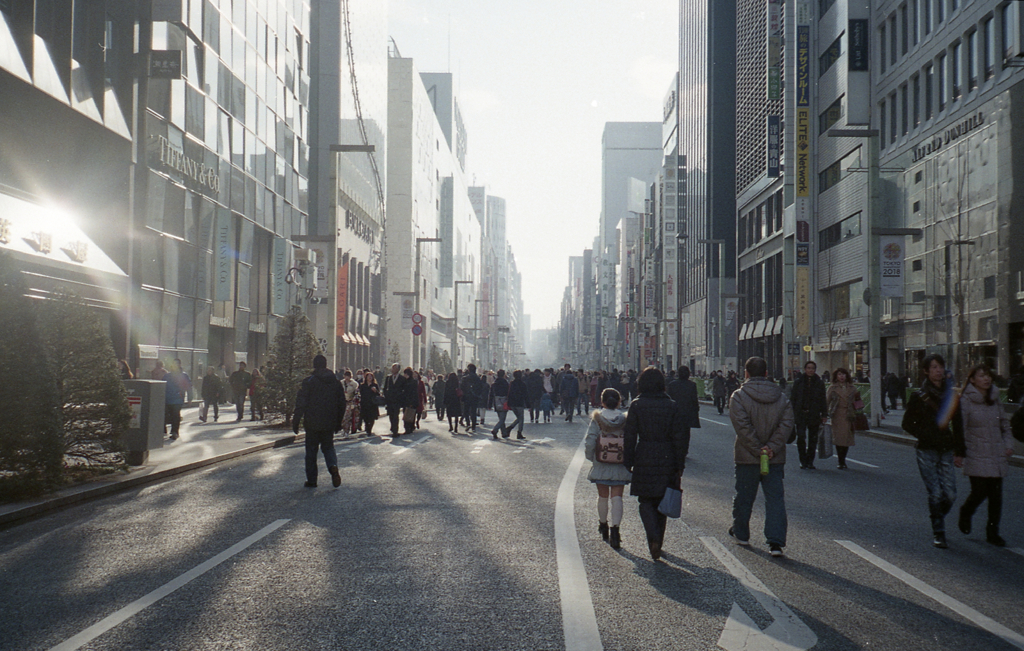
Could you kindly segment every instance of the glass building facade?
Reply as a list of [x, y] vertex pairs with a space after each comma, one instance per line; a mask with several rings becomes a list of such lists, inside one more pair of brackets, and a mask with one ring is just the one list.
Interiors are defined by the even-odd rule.
[[150, 33], [144, 27], [140, 36], [151, 48], [151, 61], [180, 51], [180, 78], [157, 78], [153, 70], [140, 86], [140, 159], [136, 170], [132, 266], [133, 290], [129, 313], [133, 343], [138, 344], [139, 368], [144, 371], [157, 359], [178, 358], [195, 377], [207, 365], [231, 367], [244, 360], [252, 367], [264, 364], [276, 321], [294, 303], [293, 240], [302, 238], [308, 230], [310, 4], [297, 0], [184, 0], [169, 11], [154, 2]]

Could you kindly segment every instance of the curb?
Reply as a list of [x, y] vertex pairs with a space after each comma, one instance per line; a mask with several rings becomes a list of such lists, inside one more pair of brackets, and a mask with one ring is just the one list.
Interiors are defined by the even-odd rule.
[[98, 485], [91, 486], [87, 484], [67, 489], [71, 493], [50, 498], [0, 514], [0, 527], [70, 505], [95, 499], [140, 486], [157, 482], [204, 467], [264, 450], [285, 447], [305, 440], [304, 434], [292, 435], [186, 464], [155, 471], [145, 475], [127, 476]]
[[[858, 430], [857, 435], [865, 435], [870, 437], [911, 446], [915, 445], [916, 439], [909, 435], [891, 432], [876, 430]], [[1018, 455], [1014, 455], [1009, 460], [1010, 466], [1020, 467], [1024, 467], [1024, 456]]]

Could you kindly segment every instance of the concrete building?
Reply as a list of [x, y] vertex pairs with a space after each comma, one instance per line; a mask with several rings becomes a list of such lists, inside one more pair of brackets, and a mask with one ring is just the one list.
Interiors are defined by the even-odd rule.
[[878, 44], [872, 59], [874, 85], [873, 124], [880, 130], [881, 199], [873, 224], [921, 229], [920, 235], [905, 238], [905, 283], [901, 296], [889, 295], [882, 304], [882, 370], [915, 374], [920, 359], [929, 352], [941, 352], [961, 377], [972, 363], [985, 362], [1005, 377], [1021, 368], [1024, 339], [1024, 256], [1014, 244], [1024, 232], [1021, 217], [1023, 168], [1014, 157], [1024, 133], [1017, 115], [1024, 104], [1024, 44], [1021, 7], [1015, 2], [943, 2], [917, 8], [896, 2], [879, 2], [871, 14], [873, 34]]
[[[424, 368], [459, 367], [477, 358], [474, 315], [481, 284], [481, 227], [471, 201], [462, 164], [456, 153], [448, 147], [448, 138], [434, 106], [454, 105], [454, 99], [446, 97], [441, 86], [436, 83], [433, 98], [427, 91], [424, 78], [416, 70], [412, 59], [397, 57], [397, 50], [389, 61], [388, 142], [388, 180], [386, 245], [388, 269], [386, 323], [388, 359]], [[457, 110], [447, 114], [457, 117]]]

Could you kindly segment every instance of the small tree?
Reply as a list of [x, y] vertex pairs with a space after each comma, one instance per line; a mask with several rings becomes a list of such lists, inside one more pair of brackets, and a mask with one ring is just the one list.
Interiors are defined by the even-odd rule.
[[266, 380], [263, 390], [264, 408], [269, 420], [279, 422], [288, 420], [294, 412], [297, 394], [302, 382], [311, 372], [313, 358], [320, 353], [319, 343], [310, 326], [309, 320], [297, 307], [293, 307], [289, 313], [282, 319], [270, 353], [267, 365]]
[[397, 363], [401, 364], [401, 354], [399, 346], [397, 342], [394, 342], [391, 347], [388, 357], [387, 363], [389, 367], [393, 364]]
[[0, 493], [13, 497], [38, 492], [48, 484], [54, 484], [59, 480], [62, 468], [62, 453], [59, 406], [53, 372], [37, 330], [34, 306], [25, 295], [25, 287], [20, 273], [9, 256], [3, 253], [0, 260], [0, 381], [0, 439]]
[[102, 466], [123, 465], [122, 438], [127, 431], [131, 417], [127, 394], [120, 376], [111, 340], [99, 317], [76, 295], [62, 289], [56, 291], [53, 298], [42, 306], [40, 324], [46, 350], [56, 372], [56, 381], [63, 435], [63, 454], [77, 465]]

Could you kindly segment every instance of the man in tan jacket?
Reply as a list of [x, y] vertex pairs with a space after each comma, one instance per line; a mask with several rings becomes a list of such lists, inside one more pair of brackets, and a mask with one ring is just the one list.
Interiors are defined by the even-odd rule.
[[[772, 556], [781, 557], [786, 544], [787, 526], [783, 483], [787, 440], [794, 426], [794, 413], [791, 405], [780, 387], [767, 378], [767, 362], [759, 357], [750, 357], [745, 364], [746, 381], [732, 396], [729, 406], [729, 415], [736, 432], [734, 455], [736, 466], [736, 493], [733, 506], [733, 525], [728, 532], [739, 544], [750, 545], [749, 521], [759, 485], [764, 494], [766, 514], [764, 533]], [[768, 474], [761, 473], [761, 455], [768, 456]]]

